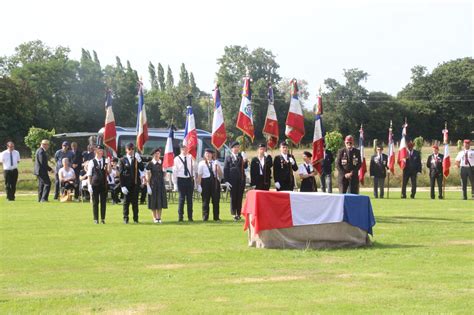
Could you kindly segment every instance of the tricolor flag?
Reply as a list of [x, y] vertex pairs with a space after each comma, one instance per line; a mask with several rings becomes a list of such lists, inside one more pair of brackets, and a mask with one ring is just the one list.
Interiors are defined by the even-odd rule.
[[292, 79], [290, 83], [291, 87], [290, 94], [290, 105], [288, 115], [286, 121], [286, 127], [285, 134], [293, 143], [298, 144], [301, 140], [305, 134], [304, 125], [304, 119], [301, 104], [299, 100], [298, 93], [297, 79]]
[[185, 127], [184, 134], [183, 144], [187, 146], [189, 154], [191, 154], [194, 159], [196, 159], [197, 153], [197, 131], [195, 125], [195, 121], [193, 112], [191, 106], [187, 106], [187, 115]]
[[252, 111], [251, 104], [251, 94], [250, 79], [248, 76], [244, 78], [243, 90], [242, 95], [242, 99], [238, 116], [237, 121], [237, 128], [241, 130], [245, 134], [250, 137], [252, 142], [254, 138], [254, 131]]
[[360, 166], [358, 177], [359, 175], [359, 181], [363, 184], [364, 184], [364, 180], [365, 174], [367, 171], [366, 161], [364, 151], [364, 134], [363, 127], [361, 124], [361, 127], [359, 131], [360, 132], [359, 143], [359, 148], [361, 156], [361, 168]]
[[274, 106], [274, 95], [272, 86], [269, 86], [268, 91], [268, 107], [265, 122], [262, 133], [266, 136], [267, 140], [267, 146], [273, 150], [278, 144], [279, 134], [279, 128], [276, 113]]
[[112, 108], [112, 98], [111, 91], [109, 88], [106, 93], [105, 105], [105, 109], [106, 113], [103, 137], [103, 141], [104, 145], [110, 148], [116, 153], [117, 149], [116, 144], [116, 129], [114, 116]]
[[220, 93], [218, 85], [216, 85], [214, 92], [214, 101], [215, 105], [213, 117], [212, 131], [211, 142], [214, 147], [218, 150], [223, 146], [226, 141], [227, 136], [226, 135], [223, 113], [222, 109]]
[[400, 143], [398, 154], [397, 163], [398, 161], [399, 166], [402, 170], [405, 168], [406, 164], [406, 158], [408, 157], [408, 153], [406, 141], [406, 132], [407, 124], [405, 121], [405, 124], [403, 126], [402, 133], [402, 137]]
[[164, 170], [172, 168], [174, 164], [174, 157], [173, 144], [174, 132], [173, 130], [174, 126], [172, 125], [169, 130], [169, 134], [166, 143], [163, 160], [163, 166]]
[[394, 174], [395, 157], [394, 150], [394, 143], [392, 129], [392, 122], [391, 120], [390, 124], [388, 136], [388, 167], [391, 173]]
[[450, 160], [449, 149], [448, 134], [447, 125], [446, 127], [443, 131], [444, 152], [443, 163], [443, 174], [446, 179], [449, 175], [451, 163]]
[[318, 115], [322, 115], [323, 113], [323, 109], [322, 96], [320, 95], [318, 95], [317, 99], [316, 110], [316, 114]]
[[144, 144], [148, 141], [148, 127], [146, 114], [146, 110], [144, 102], [143, 87], [143, 83], [139, 81], [138, 98], [138, 102], [137, 125], [137, 149], [143, 153]]

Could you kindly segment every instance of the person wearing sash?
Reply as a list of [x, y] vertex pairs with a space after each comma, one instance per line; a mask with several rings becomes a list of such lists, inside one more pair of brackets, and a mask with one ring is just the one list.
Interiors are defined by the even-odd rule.
[[267, 153], [267, 149], [266, 144], [262, 143], [258, 146], [257, 156], [252, 159], [250, 164], [251, 186], [258, 190], [264, 190], [268, 191], [270, 187], [271, 181], [271, 175], [273, 163], [272, 157]]
[[298, 173], [301, 180], [300, 192], [317, 192], [316, 180], [315, 179], [316, 171], [311, 163], [312, 154], [307, 151], [303, 151], [303, 157], [304, 163], [300, 164]]
[[106, 209], [107, 187], [107, 176], [110, 171], [110, 164], [104, 157], [104, 149], [102, 145], [97, 145], [95, 152], [95, 158], [89, 161], [87, 169], [88, 183], [88, 190], [90, 194], [92, 199], [93, 209], [93, 216], [94, 224], [99, 224], [99, 201], [100, 203], [100, 213], [101, 223], [105, 225]]
[[235, 141], [231, 144], [231, 153], [226, 156], [224, 166], [224, 181], [228, 189], [230, 189], [231, 205], [231, 214], [235, 221], [239, 221], [241, 218], [242, 201], [246, 183], [246, 179], [245, 170], [248, 166], [248, 161], [245, 152], [240, 153], [240, 146], [239, 142]]
[[196, 171], [196, 166], [194, 161], [192, 155], [188, 153], [188, 149], [186, 145], [182, 143], [181, 148], [181, 153], [174, 158], [174, 163], [172, 177], [175, 190], [179, 192], [178, 215], [178, 219], [181, 223], [184, 219], [184, 204], [186, 199], [187, 207], [187, 213], [188, 221], [193, 222], [193, 203], [194, 181], [194, 175]]
[[203, 221], [208, 221], [209, 217], [210, 203], [212, 199], [213, 213], [213, 221], [220, 221], [219, 215], [220, 189], [220, 182], [219, 180], [222, 176], [222, 170], [218, 162], [213, 160], [214, 149], [209, 148], [205, 148], [204, 159], [199, 162], [198, 167], [197, 178], [198, 192], [200, 192], [202, 197], [202, 215]]

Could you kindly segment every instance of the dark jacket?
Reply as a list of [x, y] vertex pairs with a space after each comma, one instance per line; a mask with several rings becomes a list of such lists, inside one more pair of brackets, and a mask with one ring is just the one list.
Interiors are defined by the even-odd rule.
[[346, 147], [338, 151], [336, 162], [336, 167], [338, 171], [338, 177], [342, 177], [346, 174], [352, 172], [354, 176], [358, 177], [358, 171], [361, 165], [361, 157], [360, 150], [356, 148], [353, 148], [349, 151]]
[[385, 178], [386, 176], [386, 172], [388, 168], [388, 157], [386, 154], [382, 153], [382, 157], [380, 160], [378, 155], [377, 154], [372, 156], [371, 158], [370, 165], [370, 176], [380, 178]]
[[331, 151], [326, 149], [325, 151], [325, 155], [322, 166], [322, 174], [325, 175], [330, 175], [332, 172], [332, 165], [334, 161], [334, 157]]
[[434, 154], [432, 154], [428, 157], [427, 162], [427, 168], [429, 168], [430, 172], [430, 177], [441, 175], [443, 171], [443, 167], [442, 163], [444, 156], [445, 155], [439, 154], [438, 153], [437, 161], [433, 163], [434, 159]]
[[36, 151], [35, 156], [34, 171], [34, 175], [42, 177], [43, 176], [48, 176], [48, 172], [53, 170], [52, 169], [48, 164], [48, 157], [46, 151], [41, 147]]
[[406, 165], [403, 171], [404, 174], [409, 175], [413, 175], [417, 173], [421, 173], [422, 169], [420, 152], [416, 150], [413, 150], [411, 155], [410, 156], [410, 151], [408, 151], [408, 155], [406, 161]]
[[264, 166], [262, 169], [262, 175], [260, 175], [260, 171], [261, 167], [260, 161], [258, 157], [254, 157], [251, 161], [250, 169], [251, 181], [251, 186], [256, 186], [256, 189], [264, 190], [268, 190], [270, 188], [272, 175], [271, 177], [273, 162], [273, 158], [269, 155], [264, 158]]
[[[288, 153], [288, 163], [281, 155], [277, 155], [274, 160], [273, 164], [274, 176], [274, 181], [280, 183], [281, 187], [280, 191], [281, 190], [294, 190], [295, 182], [293, 172], [298, 170], [298, 166], [294, 157], [294, 156]], [[294, 165], [289, 162], [290, 157], [294, 159], [295, 161]]]
[[142, 161], [138, 162], [133, 156], [130, 163], [126, 155], [120, 159], [119, 167], [119, 171], [120, 185], [123, 187], [127, 187], [128, 191], [133, 186], [140, 186], [141, 184], [140, 171], [144, 171], [144, 164]]
[[228, 182], [234, 187], [240, 186], [245, 187], [246, 180], [245, 179], [245, 170], [248, 166], [248, 161], [244, 161], [240, 152], [237, 156], [237, 159], [234, 159], [232, 154], [226, 156], [224, 163], [224, 182]]

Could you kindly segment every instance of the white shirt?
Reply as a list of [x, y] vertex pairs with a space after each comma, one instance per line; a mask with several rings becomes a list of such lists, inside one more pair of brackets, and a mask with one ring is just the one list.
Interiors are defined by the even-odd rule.
[[467, 166], [467, 167], [471, 166], [474, 167], [474, 150], [471, 149], [467, 150], [468, 157], [468, 161], [465, 160], [465, 156], [466, 150], [463, 149], [463, 150], [458, 153], [456, 157], [456, 161], [460, 162], [460, 166], [463, 167]]
[[175, 157], [174, 160], [174, 165], [172, 170], [173, 172], [173, 184], [174, 182], [177, 186], [177, 178], [185, 178], [194, 177], [197, 171], [196, 164], [191, 155], [189, 153], [186, 157], [186, 162], [189, 174], [185, 176], [185, 168], [184, 166], [185, 156], [180, 154], [180, 155]]
[[[8, 149], [0, 153], [0, 163], [3, 163], [3, 169], [6, 170], [12, 170], [17, 169], [18, 165], [20, 161], [20, 155], [18, 151], [16, 150], [11, 151], [11, 155], [9, 150]], [[13, 160], [10, 158], [13, 157]]]
[[257, 158], [258, 159], [260, 164], [259, 167], [259, 174], [262, 175], [263, 175], [263, 171], [265, 164], [265, 160], [266, 156], [264, 155], [261, 159], [258, 155]]
[[[201, 176], [201, 178], [209, 178], [210, 176], [210, 174], [208, 166], [206, 163], [206, 160], [203, 160], [199, 162], [198, 167], [198, 176]], [[218, 164], [220, 168], [220, 165], [218, 161], [212, 160], [214, 161], [207, 162], [211, 164], [212, 169], [214, 176], [218, 178], [217, 166]]]
[[288, 162], [288, 156], [289, 155], [285, 154], [282, 153], [281, 155], [286, 162]]
[[314, 170], [312, 166], [313, 165], [309, 165], [310, 173], [308, 173], [305, 166], [308, 166], [308, 164], [304, 163], [302, 164], [300, 164], [299, 168], [298, 173], [302, 175], [310, 175]]
[[102, 164], [104, 160], [102, 158], [100, 159], [95, 158], [91, 160], [90, 159], [88, 166], [87, 174], [89, 177], [92, 176], [92, 172], [94, 167], [94, 161], [95, 159], [98, 163], [100, 169], [101, 168], [103, 167], [103, 164]]
[[58, 176], [60, 176], [61, 177], [63, 181], [67, 181], [71, 180], [75, 178], [75, 173], [73, 168], [69, 167], [68, 171], [67, 169], [66, 171], [65, 167], [61, 167], [58, 172]]
[[111, 172], [108, 174], [107, 179], [108, 184], [115, 184], [115, 179], [117, 176], [117, 170], [115, 169], [111, 169]]

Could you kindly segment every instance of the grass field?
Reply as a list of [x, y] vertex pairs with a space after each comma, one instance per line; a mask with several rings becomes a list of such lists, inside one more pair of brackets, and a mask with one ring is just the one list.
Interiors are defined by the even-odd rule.
[[[176, 203], [164, 212], [162, 225], [151, 225], [149, 211], [141, 205], [141, 225], [124, 225], [121, 220], [121, 206], [108, 205], [107, 225], [93, 225], [90, 204], [52, 202], [38, 205], [33, 196], [21, 196], [13, 203], [0, 199], [1, 262], [0, 281], [0, 314], [51, 313], [62, 314], [85, 313], [272, 313], [278, 312], [305, 313], [447, 313], [469, 314], [474, 308], [474, 201], [460, 201], [460, 192], [448, 192], [446, 200], [430, 200], [427, 193], [419, 193], [416, 200], [372, 200], [377, 223], [374, 229], [374, 244], [370, 248], [329, 250], [266, 250], [247, 247], [246, 235], [240, 223], [231, 223], [227, 203], [222, 204], [223, 223], [177, 223]], [[195, 204], [195, 219], [200, 217], [201, 203]]]

